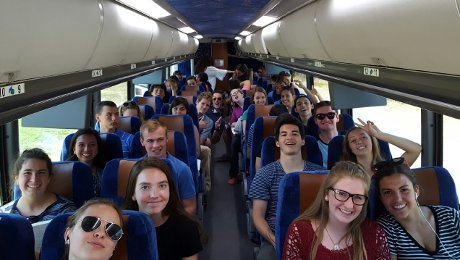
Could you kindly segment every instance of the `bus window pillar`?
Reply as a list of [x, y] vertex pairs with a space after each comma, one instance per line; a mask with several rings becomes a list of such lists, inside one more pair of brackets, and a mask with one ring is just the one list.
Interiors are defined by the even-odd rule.
[[421, 135], [422, 139], [421, 144], [423, 148], [422, 152], [421, 165], [424, 166], [442, 166], [443, 159], [443, 118], [441, 114], [435, 113], [427, 110], [421, 109], [421, 119], [422, 131]]

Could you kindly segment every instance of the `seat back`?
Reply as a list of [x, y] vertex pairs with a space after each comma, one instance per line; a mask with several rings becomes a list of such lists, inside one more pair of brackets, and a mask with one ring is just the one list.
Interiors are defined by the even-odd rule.
[[[93, 176], [91, 168], [85, 163], [77, 161], [66, 161], [62, 162], [53, 162], [52, 168], [53, 176], [47, 190], [73, 201], [78, 208], [86, 201], [94, 197]], [[19, 199], [22, 195], [19, 187], [15, 183], [14, 190], [14, 200]]]
[[292, 221], [307, 209], [315, 199], [319, 190], [320, 186], [328, 174], [328, 171], [315, 171], [311, 172], [295, 172], [287, 174], [281, 179], [278, 192], [278, 200], [275, 227], [275, 239], [276, 243], [275, 247], [277, 254], [277, 259], [281, 259], [286, 233], [288, 228]]
[[154, 112], [154, 113], [158, 113], [158, 111], [160, 111], [163, 104], [163, 102], [161, 98], [157, 96], [153, 97], [154, 96], [146, 97], [141, 97], [137, 96], [133, 98], [133, 101], [137, 103], [139, 105], [148, 105], [153, 108]]
[[[112, 133], [100, 133], [102, 144], [102, 151], [104, 155], [104, 163], [105, 163], [115, 158], [123, 158], [123, 152], [122, 148], [121, 139], [116, 135]], [[72, 138], [74, 134], [72, 133], [65, 137], [62, 148], [61, 155], [61, 161], [66, 161], [69, 155], [70, 143]]]
[[[195, 95], [191, 96], [187, 96], [183, 95], [181, 97], [185, 98], [188, 102], [190, 104], [195, 104], [197, 99], [197, 96]], [[177, 96], [171, 96], [168, 103], [171, 103], [176, 97]]]
[[119, 119], [119, 124], [118, 129], [131, 134], [134, 134], [139, 131], [139, 129], [142, 123], [140, 119], [136, 117], [128, 116], [120, 116]]
[[150, 119], [153, 115], [155, 113], [153, 108], [149, 105], [138, 105], [141, 112], [144, 118], [144, 120], [146, 120]]
[[[144, 213], [136, 211], [124, 210], [123, 213], [123, 236], [118, 242], [112, 257], [110, 259], [114, 260], [129, 259], [158, 259], [157, 246], [154, 224], [149, 216]], [[45, 232], [43, 239], [42, 248], [40, 254], [40, 259], [59, 260], [63, 256], [65, 249], [64, 233], [66, 228], [67, 219], [72, 215], [68, 213], [67, 214], [59, 215], [50, 222]]]
[[[246, 133], [244, 143], [248, 145], [248, 139], [251, 126], [255, 121], [258, 117], [264, 117], [269, 116], [270, 109], [274, 106], [272, 105], [259, 105], [251, 104], [248, 108], [247, 112], [246, 127], [245, 131]], [[245, 159], [244, 167], [245, 170], [249, 169], [250, 172], [250, 160]], [[242, 149], [243, 154], [243, 158], [248, 158], [248, 153], [247, 149]]]
[[34, 235], [33, 231], [32, 226], [28, 220], [24, 217], [20, 215], [7, 213], [0, 213], [0, 241], [2, 241], [0, 244], [1, 259], [28, 259], [32, 260], [35, 259], [35, 251], [34, 253], [35, 246]]
[[[339, 121], [336, 126], [337, 130], [340, 135], [345, 135], [348, 130], [355, 126], [353, 119], [350, 115], [346, 114], [339, 114]], [[318, 138], [318, 127], [315, 122], [314, 120], [314, 116], [313, 116], [308, 119], [308, 120], [306, 128], [306, 134]]]
[[[334, 166], [336, 162], [340, 161], [342, 155], [343, 149], [344, 140], [345, 136], [343, 135], [338, 135], [331, 140], [328, 146], [328, 169], [330, 169]], [[378, 140], [380, 151], [386, 160], [390, 160], [392, 157], [389, 145], [386, 141]]]
[[[305, 138], [305, 145], [301, 149], [302, 156], [303, 160], [311, 162], [322, 166], [322, 160], [321, 153], [318, 146], [316, 139], [314, 137], [306, 135]], [[261, 167], [266, 165], [279, 159], [280, 157], [280, 148], [276, 146], [275, 141], [276, 141], [274, 136], [269, 136], [263, 141], [262, 148]]]
[[[419, 197], [417, 199], [420, 205], [439, 205], [448, 206], [455, 209], [459, 209], [459, 203], [454, 180], [450, 174], [445, 168], [437, 166], [430, 166], [412, 169], [416, 177], [417, 184], [419, 185], [420, 191]], [[369, 218], [374, 220], [385, 211], [383, 204], [380, 201], [374, 182], [374, 178], [372, 178], [372, 184], [369, 193]]]
[[181, 91], [181, 95], [186, 96], [197, 96], [198, 94], [198, 90], [196, 89], [197, 90], [193, 89], [186, 89]]
[[104, 169], [102, 178], [101, 197], [108, 198], [115, 202], [117, 205], [122, 206], [124, 203], [129, 176], [129, 174], [133, 166], [137, 161], [137, 160], [114, 159], [114, 160], [109, 161]]

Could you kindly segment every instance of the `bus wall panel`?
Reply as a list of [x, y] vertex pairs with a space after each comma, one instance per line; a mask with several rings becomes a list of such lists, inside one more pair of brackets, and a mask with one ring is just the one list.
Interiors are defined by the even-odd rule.
[[279, 40], [286, 50], [287, 52], [287, 57], [291, 57], [315, 59], [328, 61], [330, 58], [325, 51], [317, 34], [315, 22], [317, 20], [315, 16], [317, 2], [315, 2], [285, 18], [284, 18], [280, 24]]
[[104, 67], [121, 64], [125, 64], [142, 61], [144, 60], [152, 38], [152, 26], [153, 21], [137, 13], [115, 3], [107, 0], [102, 2], [104, 13], [104, 18], [103, 27], [98, 45], [88, 65], [87, 69], [91, 69]]
[[286, 56], [287, 57], [289, 56], [287, 51], [280, 40], [280, 24], [284, 21], [278, 21], [267, 26], [262, 29], [262, 37], [265, 43], [265, 45], [268, 51], [272, 55]]
[[355, 1], [329, 0], [317, 2], [316, 12], [318, 32], [326, 50], [330, 55], [333, 61], [360, 64], [371, 64], [408, 69], [452, 74], [459, 75], [460, 45], [460, 20], [455, 0], [438, 1], [426, 0], [417, 0]]
[[[0, 15], [0, 47], [0, 83], [60, 74], [83, 70], [97, 44], [98, 36], [102, 25], [101, 14], [97, 1], [48, 0], [38, 1], [12, 0], [5, 0], [1, 2]], [[7, 73], [15, 73], [12, 77], [8, 77]], [[84, 19], [81, 18], [84, 13]]]

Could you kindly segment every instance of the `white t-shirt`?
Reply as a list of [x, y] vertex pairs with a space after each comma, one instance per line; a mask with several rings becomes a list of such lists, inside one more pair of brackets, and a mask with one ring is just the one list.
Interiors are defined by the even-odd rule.
[[216, 86], [216, 78], [217, 78], [222, 81], [228, 72], [227, 70], [223, 69], [219, 69], [213, 66], [208, 66], [205, 71], [205, 72], [208, 76], [208, 80], [211, 85], [212, 90], [214, 91]]

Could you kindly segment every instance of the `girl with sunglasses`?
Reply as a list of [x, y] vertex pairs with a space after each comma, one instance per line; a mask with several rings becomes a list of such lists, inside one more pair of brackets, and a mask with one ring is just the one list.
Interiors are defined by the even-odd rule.
[[125, 199], [125, 208], [131, 210], [137, 210], [148, 214], [152, 219], [155, 225], [159, 259], [182, 260], [182, 259], [193, 260], [198, 260], [198, 254], [203, 248], [200, 237], [201, 233], [201, 224], [185, 211], [182, 203], [179, 197], [170, 172], [168, 167], [165, 162], [157, 158], [147, 158], [136, 163], [131, 170], [129, 176]]
[[367, 204], [367, 198], [370, 182], [369, 176], [360, 165], [352, 162], [344, 161], [336, 164], [323, 182], [312, 205], [289, 226], [285, 241], [282, 259], [352, 259], [356, 260], [389, 259], [389, 251], [386, 237], [382, 228], [376, 223], [366, 220]]
[[102, 177], [102, 173], [105, 166], [105, 162], [102, 150], [102, 142], [99, 134], [96, 130], [89, 128], [78, 130], [73, 136], [70, 142], [69, 155], [67, 159], [69, 161], [79, 161], [84, 163], [91, 167], [93, 175], [93, 182], [94, 196], [97, 197], [100, 195]]
[[418, 144], [407, 139], [386, 133], [382, 131], [371, 121], [364, 122], [359, 117], [358, 119], [360, 123], [356, 123], [356, 127], [349, 129], [346, 134], [344, 139], [342, 159], [356, 162], [363, 166], [368, 174], [373, 175], [373, 171], [372, 166], [376, 163], [385, 160], [383, 155], [381, 154], [377, 139], [396, 146], [405, 152], [401, 155], [405, 160], [406, 164], [410, 167], [416, 160], [420, 154], [422, 147]]
[[68, 219], [67, 227], [64, 233], [65, 247], [65, 252], [62, 259], [67, 259], [71, 260], [76, 259], [110, 259], [118, 242], [121, 238], [123, 234], [122, 225], [122, 214], [119, 208], [111, 201], [102, 199], [89, 200]]
[[13, 170], [14, 181], [21, 191], [21, 197], [7, 204], [0, 208], [0, 212], [18, 214], [27, 218], [32, 224], [37, 222], [50, 220], [59, 214], [76, 211], [74, 203], [54, 193], [47, 191], [48, 186], [52, 179], [52, 162], [48, 155], [42, 150], [38, 148], [28, 150], [25, 150], [15, 162]]
[[391, 259], [460, 259], [460, 211], [444, 206], [419, 206], [417, 199], [420, 193], [420, 189], [417, 184], [415, 175], [405, 163], [405, 158], [396, 158], [392, 160], [378, 163], [374, 166], [376, 173], [374, 177], [375, 181], [376, 191], [379, 199], [385, 208], [386, 212], [378, 218], [378, 222], [382, 225], [387, 235], [391, 254]]

